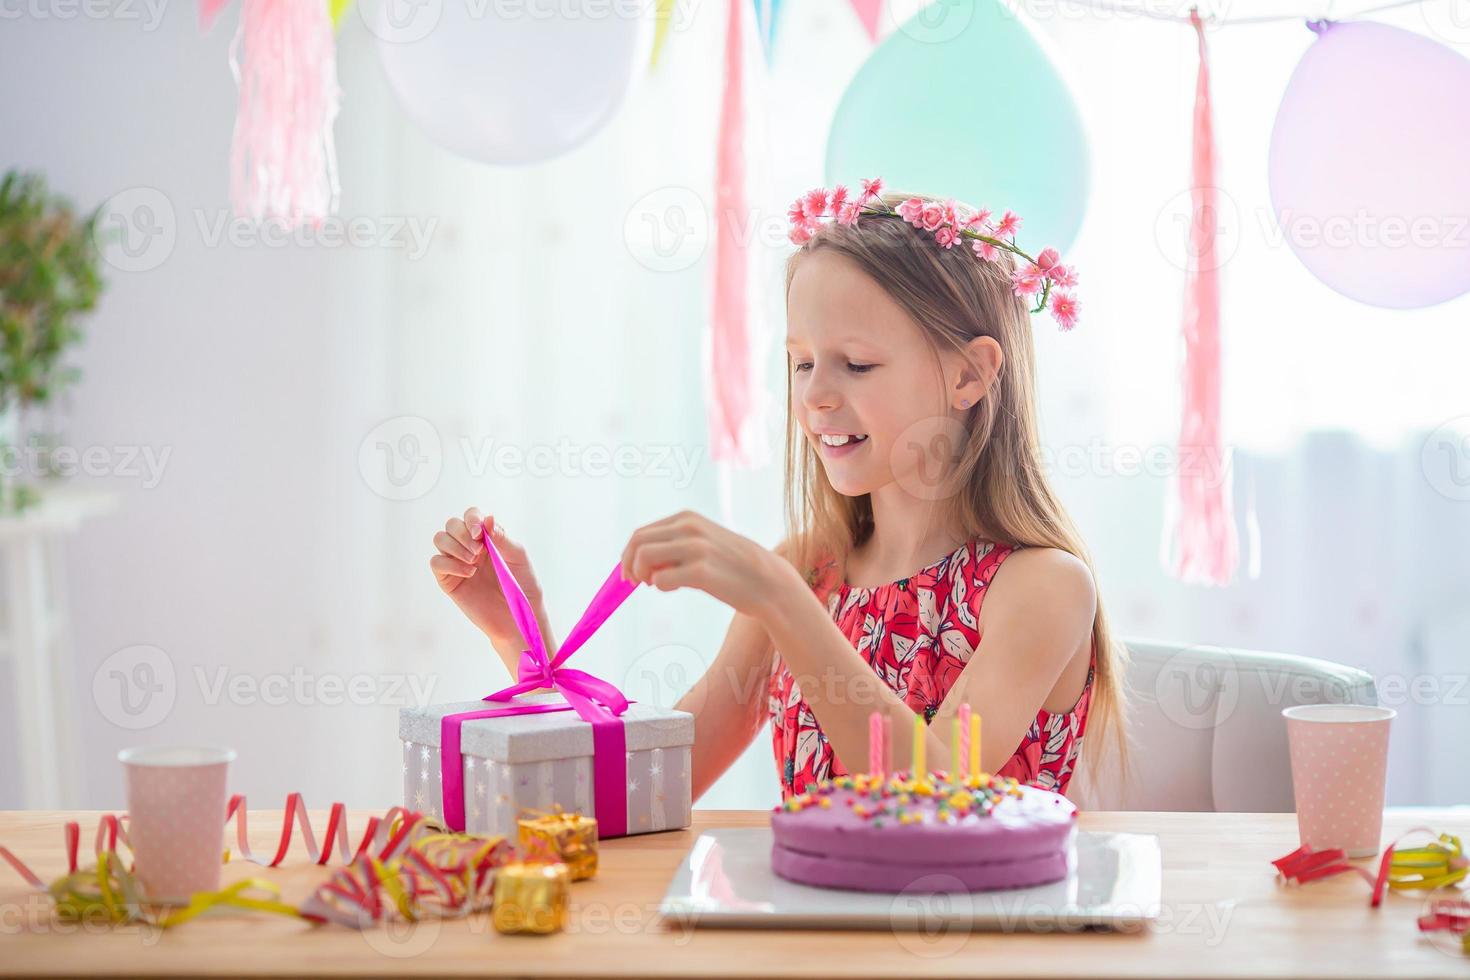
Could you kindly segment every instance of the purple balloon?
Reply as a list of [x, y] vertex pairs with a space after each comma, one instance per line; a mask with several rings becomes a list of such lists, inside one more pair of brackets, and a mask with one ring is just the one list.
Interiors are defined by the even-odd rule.
[[1269, 182], [1272, 205], [1286, 242], [1312, 273], [1333, 290], [1364, 303], [1386, 308], [1419, 308], [1443, 302], [1470, 291], [1470, 61], [1428, 37], [1372, 22], [1328, 23], [1294, 70], [1282, 99], [1273, 128], [1269, 154]]

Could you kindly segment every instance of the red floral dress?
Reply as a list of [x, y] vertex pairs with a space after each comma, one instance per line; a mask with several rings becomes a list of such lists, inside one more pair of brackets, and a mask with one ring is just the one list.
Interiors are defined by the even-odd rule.
[[[929, 723], [980, 642], [978, 617], [984, 595], [1003, 560], [1016, 549], [976, 539], [905, 579], [872, 588], [853, 587], [842, 581], [831, 559], [809, 574], [808, 580], [840, 629], [879, 676], [914, 712], [921, 712]], [[784, 799], [802, 793], [813, 781], [848, 774], [835, 755], [794, 678], [778, 652], [768, 686], [775, 758]], [[1071, 711], [1055, 714], [1042, 708], [1000, 774], [1064, 794], [1079, 754], [1093, 688], [1096, 661], [1095, 650], [1083, 691]]]

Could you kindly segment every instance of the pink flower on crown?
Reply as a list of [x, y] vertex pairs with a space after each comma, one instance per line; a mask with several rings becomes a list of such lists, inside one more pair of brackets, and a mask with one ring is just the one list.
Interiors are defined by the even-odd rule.
[[817, 188], [808, 192], [803, 199], [803, 209], [806, 219], [814, 220], [825, 215], [828, 205], [828, 191], [824, 188]]
[[1063, 293], [1053, 293], [1049, 299], [1049, 306], [1052, 314], [1062, 330], [1071, 330], [1075, 325], [1078, 317], [1079, 303], [1072, 295]]
[[1012, 287], [1018, 296], [1032, 296], [1041, 289], [1044, 277], [1038, 267], [1033, 263], [1027, 263], [1026, 267], [1014, 271], [1011, 276]]
[[969, 230], [979, 233], [984, 233], [985, 224], [989, 220], [991, 213], [989, 209], [983, 209], [969, 216], [964, 223], [964, 227]]
[[1031, 261], [1014, 244], [1022, 219], [1012, 211], [1006, 210], [1000, 220], [991, 226], [992, 211], [984, 208], [961, 218], [957, 202], [953, 198], [940, 202], [912, 197], [893, 207], [881, 201], [883, 182], [878, 178], [863, 178], [861, 196], [854, 195], [842, 184], [831, 189], [815, 188], [798, 198], [788, 210], [790, 240], [799, 246], [811, 240], [820, 230], [820, 219], [833, 218], [837, 224], [854, 225], [863, 212], [895, 215], [911, 225], [933, 233], [936, 244], [949, 250], [968, 233], [973, 236], [984, 236], [992, 241], [974, 239], [969, 243], [976, 256], [985, 261], [998, 261], [1004, 251], [1015, 252], [1025, 263], [1009, 275], [1013, 289], [1019, 297], [1028, 297], [1041, 293], [1062, 330], [1071, 330], [1078, 320], [1079, 303], [1068, 290], [1077, 284], [1077, 272], [1061, 262], [1057, 248], [1047, 248]]
[[1011, 211], [1007, 210], [997, 225], [993, 236], [998, 238], [1009, 237], [1013, 239], [1020, 227], [1022, 219]]

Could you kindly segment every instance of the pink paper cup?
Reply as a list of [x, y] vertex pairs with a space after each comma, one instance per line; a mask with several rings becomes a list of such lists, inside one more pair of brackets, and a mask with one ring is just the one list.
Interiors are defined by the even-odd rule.
[[125, 749], [117, 755], [125, 770], [128, 815], [127, 828], [128, 840], [135, 859], [135, 868], [148, 901], [163, 904], [185, 904], [193, 893], [219, 890], [221, 877], [228, 766], [237, 754], [231, 749], [195, 746], [151, 746]]
[[1390, 724], [1397, 712], [1390, 708], [1345, 704], [1317, 704], [1284, 708], [1300, 840], [1314, 850], [1342, 848], [1349, 858], [1371, 857], [1379, 853], [1385, 795]]

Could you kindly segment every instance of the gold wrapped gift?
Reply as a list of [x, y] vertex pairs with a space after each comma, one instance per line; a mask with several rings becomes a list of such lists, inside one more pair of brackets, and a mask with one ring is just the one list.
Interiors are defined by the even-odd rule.
[[558, 807], [553, 812], [537, 811], [524, 811], [533, 814], [518, 820], [520, 845], [528, 858], [550, 862], [558, 861], [567, 864], [573, 881], [591, 878], [596, 874], [598, 861], [598, 826], [595, 818], [576, 812], [567, 812]]
[[492, 923], [497, 932], [548, 934], [565, 928], [569, 899], [570, 876], [568, 867], [562, 863], [515, 861], [496, 870], [492, 911]]

